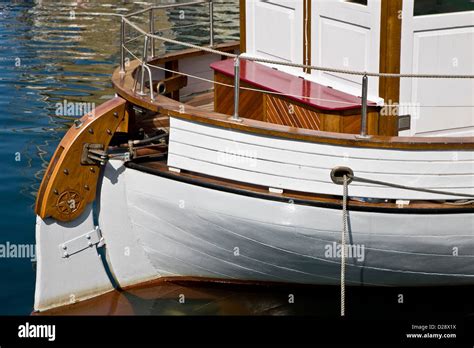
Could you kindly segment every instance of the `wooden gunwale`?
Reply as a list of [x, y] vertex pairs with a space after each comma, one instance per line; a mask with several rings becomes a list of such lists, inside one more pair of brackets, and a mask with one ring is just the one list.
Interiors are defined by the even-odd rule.
[[[147, 109], [169, 116], [218, 127], [267, 136], [318, 143], [361, 148], [371, 148], [413, 150], [433, 150], [446, 151], [450, 150], [469, 151], [474, 150], [474, 137], [407, 137], [374, 135], [367, 139], [360, 138], [355, 134], [336, 133], [290, 127], [244, 118], [239, 122], [231, 120], [228, 115], [203, 110], [184, 103], [179, 102], [161, 95], [155, 96], [155, 100], [151, 100], [148, 96], [139, 96], [132, 91], [134, 81], [132, 76], [133, 72], [139, 65], [139, 61], [132, 61], [125, 74], [120, 74], [118, 67], [113, 74], [112, 81], [118, 95], [132, 103]], [[149, 63], [155, 64], [162, 63], [163, 59], [168, 60], [172, 59], [172, 54], [168, 54], [165, 58], [158, 58]], [[175, 60], [182, 56], [182, 52], [174, 52]]]
[[[282, 194], [269, 192], [268, 187], [221, 178], [211, 176], [199, 173], [183, 170], [178, 173], [170, 170], [164, 161], [153, 161], [136, 163], [132, 161], [125, 165], [129, 168], [164, 177], [175, 180], [213, 189], [259, 198], [301, 205], [305, 205], [316, 206], [331, 209], [342, 209], [342, 201], [341, 197], [337, 196], [328, 195], [286, 190]], [[463, 213], [470, 213], [474, 212], [474, 203], [462, 206], [430, 201], [411, 201], [409, 205], [400, 206], [393, 202], [363, 202], [350, 199], [348, 202], [349, 209], [355, 211], [364, 211], [384, 213], [425, 214], [440, 214]]]

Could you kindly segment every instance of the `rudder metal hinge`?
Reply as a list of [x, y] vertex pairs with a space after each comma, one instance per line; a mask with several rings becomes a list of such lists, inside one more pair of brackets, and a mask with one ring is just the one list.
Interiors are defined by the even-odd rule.
[[97, 247], [101, 247], [105, 245], [105, 241], [98, 226], [96, 226], [94, 230], [60, 244], [59, 247], [62, 258], [67, 258], [82, 251], [97, 245]]

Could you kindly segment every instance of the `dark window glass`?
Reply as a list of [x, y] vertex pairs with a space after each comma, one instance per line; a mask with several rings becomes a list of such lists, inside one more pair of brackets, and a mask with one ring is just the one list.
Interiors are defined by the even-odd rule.
[[414, 14], [415, 16], [445, 13], [467, 11], [474, 11], [474, 0], [415, 0], [414, 5]]
[[368, 1], [369, 0], [346, 0], [346, 2], [355, 3], [362, 5], [367, 5]]

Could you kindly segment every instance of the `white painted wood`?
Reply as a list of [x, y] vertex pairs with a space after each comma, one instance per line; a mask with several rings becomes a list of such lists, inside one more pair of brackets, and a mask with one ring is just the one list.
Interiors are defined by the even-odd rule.
[[61, 254], [61, 246], [66, 242], [95, 230], [93, 219], [92, 204], [89, 204], [81, 216], [72, 222], [59, 222], [51, 218], [42, 219], [37, 215], [36, 228], [36, 248], [37, 258], [35, 291], [34, 310], [42, 311], [61, 306], [71, 304], [91, 298], [113, 290], [113, 286], [108, 277], [104, 266], [105, 260], [102, 260], [96, 245], [64, 258]]
[[[408, 0], [403, 2], [401, 61], [401, 72], [408, 73], [459, 74], [474, 75], [474, 11], [418, 16], [413, 16], [414, 0]], [[474, 80], [460, 80], [402, 79], [400, 87], [400, 101], [408, 113], [412, 114], [412, 120], [411, 129], [401, 134], [405, 135], [434, 136], [474, 136]]]
[[[379, 72], [381, 3], [377, 0], [368, 0], [368, 6], [342, 1], [312, 0], [312, 42], [311, 49], [312, 65], [361, 71]], [[315, 81], [338, 89], [354, 95], [361, 95], [361, 76], [312, 71], [312, 76]], [[378, 78], [369, 78], [369, 99], [378, 100]]]
[[118, 160], [110, 160], [106, 165], [98, 196], [99, 210], [98, 218], [102, 233], [107, 245], [107, 259], [115, 280], [119, 286], [124, 287], [136, 284], [138, 282], [145, 282], [161, 275], [156, 269], [152, 267], [142, 246], [137, 239], [136, 235], [131, 233], [132, 227], [128, 210], [126, 181], [124, 179], [124, 171], [123, 162]]
[[240, 143], [260, 144], [271, 148], [284, 149], [308, 153], [315, 153], [327, 156], [344, 156], [352, 158], [378, 159], [409, 162], [426, 161], [446, 161], [450, 162], [467, 161], [474, 161], [474, 153], [471, 151], [411, 151], [391, 149], [358, 148], [319, 144], [282, 138], [267, 137], [255, 134], [233, 131], [221, 128], [192, 122], [185, 120], [174, 118], [170, 118], [171, 129], [177, 128], [190, 131], [226, 139]]
[[[157, 68], [151, 68], [152, 78], [154, 81], [158, 81], [164, 79], [165, 77], [165, 71], [159, 68], [164, 68], [164, 64], [159, 64], [161, 65], [157, 65]], [[146, 74], [145, 77], [145, 81], [146, 83], [147, 79], [148, 74]], [[141, 75], [136, 75], [139, 76]], [[138, 69], [137, 71], [139, 71]]]
[[[201, 56], [182, 59], [179, 62], [179, 71], [183, 73], [213, 81], [214, 77], [213, 71], [210, 67], [210, 64], [220, 59], [220, 56], [216, 55], [210, 55], [206, 54]], [[208, 91], [213, 89], [213, 83], [194, 78], [188, 76], [188, 85], [180, 90], [180, 96], [183, 97], [197, 93]]]
[[[302, 164], [302, 165], [289, 164], [281, 161], [282, 160], [271, 161], [258, 158], [243, 156], [239, 153], [235, 154], [226, 150], [222, 151], [208, 149], [194, 145], [188, 145], [174, 141], [168, 154], [195, 159], [204, 162], [211, 163], [222, 166], [241, 169], [253, 173], [262, 173], [271, 175], [281, 177], [281, 180], [292, 179], [297, 179], [303, 182], [311, 181], [333, 185], [329, 175], [332, 168], [346, 164], [353, 168], [352, 163], [357, 160], [350, 160], [345, 163], [341, 161], [335, 167], [317, 168]], [[439, 189], [456, 188], [462, 189], [467, 187], [471, 187], [474, 183], [474, 174], [468, 172], [461, 175], [457, 174], [438, 174], [424, 173], [417, 175], [413, 171], [408, 174], [396, 174], [389, 172], [391, 168], [387, 168], [385, 173], [376, 173], [364, 171], [356, 171], [354, 175], [376, 180], [385, 181], [397, 184]], [[378, 185], [353, 182], [350, 187], [372, 188]], [[293, 153], [294, 157], [298, 154]]]
[[[337, 155], [333, 156], [326, 153], [312, 153], [262, 145], [248, 142], [247, 140], [235, 141], [222, 137], [222, 134], [208, 135], [202, 132], [198, 133], [174, 127], [171, 137], [173, 142], [201, 147], [221, 152], [224, 159], [227, 154], [234, 154], [243, 158], [247, 158], [251, 162], [258, 158], [264, 160], [306, 166], [312, 168], [323, 168], [330, 169], [348, 162], [350, 155], [344, 150]], [[414, 172], [426, 173], [431, 175], [438, 174], [453, 174], [470, 173], [474, 172], [474, 154], [472, 160], [457, 161], [454, 167], [451, 160], [445, 161], [435, 161], [424, 158], [414, 161], [406, 161], [395, 159], [385, 159], [381, 162], [379, 157], [375, 158], [358, 157], [351, 168], [361, 174], [373, 173], [410, 174]], [[397, 161], [393, 166], [387, 166], [386, 161]], [[399, 172], [393, 172], [394, 168]]]
[[[296, 63], [303, 63], [303, 0], [246, 0], [246, 24], [247, 28], [246, 33], [246, 54], [259, 57]], [[275, 66], [280, 70], [296, 74], [303, 69], [281, 66]]]
[[[409, 151], [385, 149], [355, 148], [336, 146], [258, 136], [172, 118], [168, 162], [169, 166], [205, 174], [269, 187], [315, 193], [341, 195], [341, 187], [331, 182], [330, 171], [337, 166], [346, 166], [352, 168], [356, 176], [397, 184], [470, 194], [474, 194], [474, 156], [472, 151]], [[389, 199], [443, 199], [460, 197], [425, 193], [385, 187], [377, 185], [354, 182], [350, 188], [350, 195], [354, 196]]]
[[[274, 281], [315, 284], [340, 284], [340, 258], [327, 256], [327, 247], [339, 241], [342, 224], [341, 209], [331, 209], [279, 202], [209, 189], [141, 172], [133, 169], [117, 167], [118, 178], [107, 183], [109, 195], [117, 186], [126, 190], [120, 205], [128, 214], [121, 214], [113, 203], [101, 207], [100, 215], [123, 215], [126, 228], [102, 227], [112, 245], [120, 245], [121, 239], [130, 238], [137, 242], [155, 272], [155, 278], [166, 276], [191, 276], [226, 279]], [[346, 284], [383, 285], [395, 286], [472, 284], [474, 279], [472, 214], [414, 215], [350, 211], [351, 246], [365, 247], [361, 258], [347, 258]], [[140, 283], [146, 274], [138, 268], [136, 273], [130, 272], [131, 282]], [[458, 256], [452, 256], [454, 246], [463, 246]], [[133, 263], [123, 263], [124, 267], [135, 268]], [[239, 247], [239, 256], [234, 255], [235, 247]], [[111, 267], [115, 268], [115, 260], [111, 258]]]

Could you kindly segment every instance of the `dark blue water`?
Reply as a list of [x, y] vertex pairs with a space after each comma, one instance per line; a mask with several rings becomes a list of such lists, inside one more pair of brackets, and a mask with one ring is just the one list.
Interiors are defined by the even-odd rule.
[[[118, 63], [119, 21], [113, 17], [84, 16], [88, 12], [103, 12], [124, 14], [161, 2], [105, 1], [78, 1], [73, 2], [47, 1], [0, 1], [0, 246], [34, 244], [35, 215], [33, 210], [36, 194], [48, 162], [58, 143], [76, 116], [56, 116], [56, 103], [73, 102], [102, 103], [114, 95], [110, 81], [111, 73]], [[0, 251], [0, 314], [30, 314], [33, 306], [35, 274], [30, 257], [13, 257]], [[202, 23], [200, 27], [166, 30], [163, 34], [197, 43], [207, 42], [206, 19], [207, 7], [200, 10], [186, 10], [186, 18], [180, 18], [176, 10], [157, 14], [157, 28], [164, 28], [178, 25], [183, 26], [193, 23]], [[238, 0], [216, 1], [215, 12], [217, 41], [238, 38]]]

